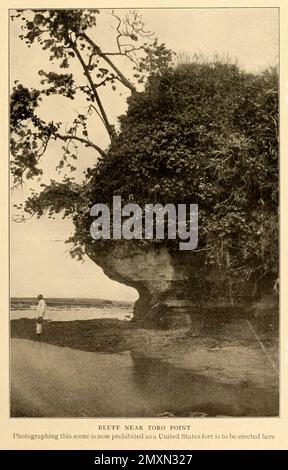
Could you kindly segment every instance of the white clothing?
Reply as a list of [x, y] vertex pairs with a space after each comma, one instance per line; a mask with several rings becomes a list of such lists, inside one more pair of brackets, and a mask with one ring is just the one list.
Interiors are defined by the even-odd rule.
[[43, 319], [45, 312], [46, 308], [46, 304], [44, 300], [45, 299], [40, 299], [38, 305], [37, 304], [36, 315], [37, 319], [38, 317], [42, 317]]
[[42, 320], [43, 320], [46, 308], [46, 304], [44, 300], [45, 299], [40, 299], [36, 309], [36, 333], [37, 335], [41, 335], [42, 334], [43, 324], [38, 322], [37, 319], [42, 318]]

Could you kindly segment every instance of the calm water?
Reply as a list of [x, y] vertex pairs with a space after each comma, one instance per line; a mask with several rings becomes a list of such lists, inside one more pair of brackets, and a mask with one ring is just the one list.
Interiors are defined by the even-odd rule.
[[[133, 330], [124, 351], [120, 353], [87, 352], [24, 339], [12, 338], [11, 343], [11, 392], [12, 416], [51, 417], [110, 417], [181, 416], [185, 417], [202, 416], [278, 416], [278, 388], [277, 375], [263, 352], [257, 339], [244, 319], [222, 322], [217, 319], [217, 326], [206, 324], [202, 339], [184, 338], [177, 340], [174, 333], [171, 338], [167, 333], [167, 348], [160, 346], [162, 332]], [[88, 299], [47, 299], [47, 309], [46, 318], [54, 322], [65, 321], [101, 319], [117, 319], [129, 321], [133, 315], [133, 303]], [[261, 319], [252, 323], [272, 358], [277, 359], [277, 347], [272, 346], [277, 339], [277, 328]], [[35, 318], [36, 300], [27, 299], [11, 299], [11, 319]], [[122, 330], [117, 335], [108, 329], [106, 338], [114, 342]], [[217, 347], [206, 345], [209, 330]]]
[[83, 417], [137, 417], [169, 415], [188, 417], [200, 415], [207, 416], [278, 416], [278, 387], [256, 387], [250, 383], [222, 383], [214, 379], [158, 359], [154, 359], [129, 351], [118, 354], [108, 354], [85, 352], [22, 339], [11, 339], [11, 380], [12, 416]]

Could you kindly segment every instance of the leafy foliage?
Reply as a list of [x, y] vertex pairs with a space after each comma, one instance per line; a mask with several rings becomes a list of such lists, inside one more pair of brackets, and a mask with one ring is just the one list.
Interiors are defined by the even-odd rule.
[[[45, 154], [50, 142], [55, 139], [65, 142], [64, 157], [60, 159], [59, 168], [63, 167], [70, 152], [78, 157], [77, 149], [80, 144], [95, 150], [97, 154], [104, 155], [106, 151], [89, 138], [87, 121], [95, 123], [99, 118], [111, 141], [115, 134], [115, 128], [111, 123], [102, 102], [101, 89], [109, 85], [112, 93], [126, 88], [132, 93], [136, 92], [136, 85], [143, 84], [147, 76], [157, 69], [158, 73], [167, 70], [174, 54], [157, 40], [150, 31], [145, 29], [141, 16], [133, 10], [122, 19], [112, 11], [111, 16], [111, 31], [106, 31], [114, 40], [114, 47], [104, 52], [96, 41], [97, 34], [99, 10], [22, 10], [11, 16], [13, 21], [20, 21], [22, 32], [20, 38], [30, 47], [37, 43], [48, 56], [51, 66], [57, 70], [39, 71], [41, 89], [30, 89], [17, 81], [11, 93], [11, 152], [13, 157], [11, 171], [16, 186], [22, 183], [24, 175], [27, 179], [41, 175], [40, 158]], [[40, 102], [54, 95], [70, 100], [87, 100], [86, 110], [76, 115], [67, 132], [67, 123], [59, 122], [57, 118], [50, 122], [46, 122], [37, 114]], [[126, 77], [116, 63], [119, 58], [126, 61], [132, 79]], [[84, 80], [79, 82], [79, 68], [83, 71]], [[68, 163], [69, 170], [76, 167]], [[73, 142], [74, 152], [69, 151]], [[62, 70], [69, 69], [69, 73], [63, 73]]]
[[209, 63], [182, 65], [162, 76], [151, 76], [144, 92], [130, 96], [128, 113], [121, 117], [121, 132], [111, 144], [107, 157], [103, 158], [91, 173], [89, 200], [110, 203], [113, 195], [121, 195], [123, 201], [141, 203], [198, 203], [200, 220], [199, 247], [205, 254], [206, 263], [229, 275], [237, 283], [240, 278], [258, 279], [264, 277], [276, 278], [278, 269], [278, 109], [277, 72], [273, 69], [257, 75], [243, 72], [234, 64], [216, 62]]
[[[77, 184], [67, 177], [60, 183], [53, 181], [39, 194], [32, 194], [26, 202], [25, 212], [41, 216], [47, 211], [52, 218], [56, 212], [73, 219], [75, 226], [75, 235], [67, 241], [75, 243], [71, 254], [81, 258], [87, 246], [91, 246], [89, 209], [94, 202], [111, 203], [113, 195], [121, 195], [123, 203], [199, 203], [199, 250], [203, 250], [205, 263], [215, 267], [232, 281], [229, 285], [237, 286], [239, 279], [252, 279], [256, 282], [262, 278], [276, 279], [278, 274], [278, 77], [275, 68], [258, 74], [246, 73], [234, 64], [217, 60], [211, 63], [195, 62], [171, 67], [173, 53], [157, 42], [145, 28], [140, 17], [135, 13], [122, 19], [113, 12], [116, 50], [106, 52], [94, 41], [92, 32], [97, 26], [98, 11], [74, 10], [60, 10], [38, 11], [17, 13], [24, 24], [22, 39], [30, 46], [37, 40], [43, 49], [49, 51], [51, 61], [58, 61], [62, 69], [70, 68], [69, 73], [62, 73], [40, 71], [43, 90], [30, 90], [19, 84], [14, 87], [11, 99], [11, 127], [12, 171], [16, 185], [27, 169], [26, 177], [30, 178], [41, 174], [38, 163], [52, 139], [63, 141], [65, 145], [58, 165], [62, 168], [70, 158], [77, 161], [77, 153], [70, 149], [69, 144], [89, 146], [100, 156], [93, 168], [87, 168], [85, 184]], [[41, 99], [57, 94], [74, 101], [81, 93], [89, 103], [87, 114], [78, 113], [67, 132], [63, 134], [63, 124], [57, 121], [45, 122], [36, 114]], [[117, 86], [128, 88], [131, 93], [127, 113], [119, 118], [120, 131], [116, 132], [107, 115], [98, 92], [104, 86], [110, 86], [113, 93]], [[111, 141], [107, 152], [89, 139], [87, 122], [99, 115]], [[132, 64], [133, 80], [127, 79], [111, 59], [114, 55], [122, 56]], [[73, 72], [76, 62], [82, 67], [86, 83], [77, 83]], [[168, 241], [170, 249], [175, 249], [174, 241]], [[134, 241], [145, 244], [154, 241]]]

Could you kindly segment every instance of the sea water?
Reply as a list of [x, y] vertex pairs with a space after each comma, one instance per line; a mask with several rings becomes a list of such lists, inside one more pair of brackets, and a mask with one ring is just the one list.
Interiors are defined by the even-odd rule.
[[[99, 319], [117, 319], [127, 321], [131, 320], [133, 316], [133, 303], [117, 301], [113, 301], [97, 299], [45, 299], [47, 306], [45, 314], [45, 319], [55, 322], [60, 321], [90, 320]], [[37, 300], [30, 298], [11, 298], [10, 320], [18, 320], [23, 318], [34, 319], [36, 314]]]

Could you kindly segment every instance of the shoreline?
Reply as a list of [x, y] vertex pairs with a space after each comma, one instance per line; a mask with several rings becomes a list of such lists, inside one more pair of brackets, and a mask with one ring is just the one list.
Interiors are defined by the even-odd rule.
[[[207, 329], [195, 338], [188, 328], [169, 330], [150, 330], [142, 329], [132, 322], [117, 320], [93, 320], [65, 322], [45, 322], [43, 337], [38, 342], [35, 336], [35, 321], [27, 319], [11, 320], [12, 388], [12, 414], [19, 417], [30, 416], [104, 416], [189, 416], [199, 412], [208, 416], [278, 416], [279, 394], [278, 376], [242, 319], [225, 325], [224, 329], [214, 333]], [[258, 333], [269, 354], [277, 363], [278, 345], [276, 330]], [[66, 395], [72, 397], [70, 405], [57, 396], [62, 394], [62, 390], [66, 390]], [[58, 391], [54, 397], [55, 403], [50, 403], [49, 393], [56, 387]], [[34, 388], [40, 388], [33, 402]], [[118, 397], [118, 387], [121, 387], [121, 398]], [[126, 398], [127, 389], [131, 395]], [[129, 401], [134, 404], [129, 409]], [[34, 406], [39, 401], [39, 408]], [[113, 402], [112, 410], [109, 400]], [[46, 405], [41, 401], [48, 400]]]
[[220, 324], [216, 332], [214, 327], [209, 324], [198, 329], [199, 325], [174, 329], [146, 329], [133, 322], [113, 319], [80, 320], [70, 321], [44, 322], [41, 338], [36, 337], [35, 326], [35, 319], [11, 320], [11, 338], [25, 339], [70, 349], [96, 353], [119, 354], [129, 351], [136, 357], [163, 360], [182, 368], [195, 371], [205, 375], [213, 376], [218, 380], [230, 383], [245, 381], [253, 382], [258, 386], [273, 386], [278, 378], [279, 356], [279, 346], [278, 329], [271, 322], [264, 327], [262, 319], [247, 322], [244, 318]]
[[[44, 321], [43, 330], [40, 341], [44, 343], [90, 352], [120, 352], [125, 349], [123, 333], [136, 327], [131, 322], [114, 319], [98, 319], [94, 320], [55, 321]], [[10, 320], [11, 330], [11, 338], [29, 339], [33, 341], [37, 341], [35, 330], [35, 320], [24, 318], [17, 320]]]

